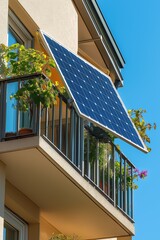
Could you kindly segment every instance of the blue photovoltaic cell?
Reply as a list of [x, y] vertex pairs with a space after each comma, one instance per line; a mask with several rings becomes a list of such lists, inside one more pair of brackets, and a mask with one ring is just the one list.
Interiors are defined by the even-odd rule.
[[145, 151], [146, 149], [125, 109], [125, 108], [114, 86], [109, 78], [94, 67], [88, 63], [72, 53], [49, 37], [44, 34], [43, 35], [46, 43], [55, 60], [60, 71], [64, 79], [66, 86], [70, 92], [80, 112], [80, 114], [86, 117], [91, 121], [96, 123], [104, 128], [104, 127], [114, 134], [136, 146]]

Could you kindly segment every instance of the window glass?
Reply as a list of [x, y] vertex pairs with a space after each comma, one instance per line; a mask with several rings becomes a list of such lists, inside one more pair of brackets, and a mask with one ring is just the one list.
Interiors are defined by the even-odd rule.
[[17, 39], [16, 38], [9, 29], [8, 38], [8, 44], [9, 46], [17, 42]]
[[[17, 111], [15, 109], [16, 103], [15, 99], [12, 99], [11, 101], [10, 96], [13, 95], [18, 89], [18, 83], [10, 83], [8, 84], [7, 85], [6, 103], [6, 127], [5, 131], [6, 133], [11, 132], [16, 132], [17, 130]], [[11, 44], [19, 43], [18, 39], [14, 33], [9, 28], [8, 35], [8, 46], [13, 45]]]
[[[18, 113], [15, 107], [17, 104], [16, 100], [14, 99], [11, 100], [10, 97], [12, 95], [18, 90], [18, 83], [9, 83], [8, 85], [7, 83], [6, 106], [6, 118], [5, 129], [6, 137], [8, 133], [10, 133], [15, 134], [20, 126], [17, 125], [18, 115]], [[9, 17], [9, 23], [11, 26], [9, 24], [8, 32], [8, 46], [13, 45], [11, 44], [19, 43], [29, 47], [31, 46], [31, 39], [32, 39], [30, 35], [25, 28], [11, 11], [9, 11], [10, 16]], [[20, 125], [27, 127], [28, 127], [29, 123], [28, 116], [27, 114], [21, 113], [20, 118]]]
[[18, 234], [19, 234], [17, 229], [16, 229], [6, 222], [4, 224], [4, 231], [3, 240], [18, 240]]
[[10, 27], [8, 31], [8, 46], [9, 46], [16, 43], [24, 44], [24, 42], [15, 34], [13, 30], [12, 31]]
[[10, 96], [14, 94], [18, 89], [18, 83], [14, 82], [12, 83], [8, 83], [7, 85], [6, 104], [6, 132], [16, 132], [17, 130], [17, 112], [16, 107], [17, 101], [13, 98], [14, 99], [10, 99]]

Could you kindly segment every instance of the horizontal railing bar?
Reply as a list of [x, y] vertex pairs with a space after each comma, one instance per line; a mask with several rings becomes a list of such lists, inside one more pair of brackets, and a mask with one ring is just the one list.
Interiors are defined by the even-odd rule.
[[[36, 78], [41, 77], [45, 79], [46, 79], [50, 80], [49, 79], [45, 74], [41, 73], [33, 73], [35, 74], [24, 75], [14, 76], [2, 79], [0, 79], [1, 82], [6, 82], [8, 83], [21, 81], [28, 80]], [[53, 88], [55, 88], [58, 92], [58, 96], [63, 98], [61, 99], [66, 103], [70, 105], [72, 105], [73, 101], [73, 99], [68, 99], [61, 93], [59, 91], [53, 83]]]
[[14, 76], [2, 79], [0, 79], [0, 81], [5, 82], [10, 82], [14, 81], [25, 80], [34, 78], [39, 77], [47, 78], [44, 74], [38, 73], [33, 73], [35, 74], [24, 75]]

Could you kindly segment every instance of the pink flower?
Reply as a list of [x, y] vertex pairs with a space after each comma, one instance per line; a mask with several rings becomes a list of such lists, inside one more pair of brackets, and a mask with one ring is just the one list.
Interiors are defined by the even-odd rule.
[[135, 167], [134, 172], [137, 173], [139, 176], [140, 171], [136, 168]]
[[139, 177], [143, 179], [143, 178], [147, 177], [148, 172], [146, 171], [148, 170], [144, 170], [138, 173], [138, 175]]

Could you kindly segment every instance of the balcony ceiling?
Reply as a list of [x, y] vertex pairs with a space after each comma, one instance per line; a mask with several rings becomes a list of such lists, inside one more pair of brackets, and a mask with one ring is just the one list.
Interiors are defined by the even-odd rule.
[[134, 229], [133, 225], [121, 212], [116, 209], [96, 190], [62, 157], [43, 139], [36, 137], [29, 138], [9, 141], [0, 143], [0, 158], [6, 165], [6, 179], [10, 182], [37, 205], [40, 206], [41, 214], [46, 220], [60, 231], [66, 234], [71, 234], [75, 233], [85, 239], [91, 239], [106, 238], [118, 236], [128, 236], [134, 234]]
[[[82, 51], [89, 56], [90, 59], [92, 59], [91, 63], [93, 63], [92, 61], [96, 62], [96, 66], [98, 67], [105, 72], [109, 69], [111, 78], [112, 78], [113, 82], [117, 79], [119, 79], [122, 85], [123, 80], [120, 72], [117, 67], [114, 66], [110, 57], [108, 53], [112, 54], [104, 44], [100, 36], [100, 34], [96, 27], [94, 22], [88, 11], [85, 6], [84, 1], [74, 0], [73, 1], [74, 3], [78, 13], [78, 27], [79, 33], [78, 31], [79, 47], [79, 54]], [[100, 66], [97, 66], [97, 62], [98, 64]]]
[[[100, 39], [98, 36], [94, 39], [93, 39], [86, 26], [81, 16], [79, 15], [78, 14], [79, 34], [78, 32], [79, 46], [79, 52], [83, 54], [83, 53], [87, 54], [90, 59], [92, 59], [92, 62], [96, 62], [95, 65], [101, 69], [105, 71], [105, 69], [111, 68], [110, 67], [110, 65], [109, 60], [107, 64], [104, 61], [96, 45], [96, 42], [101, 40]], [[99, 66], [96, 65], [98, 64]]]

